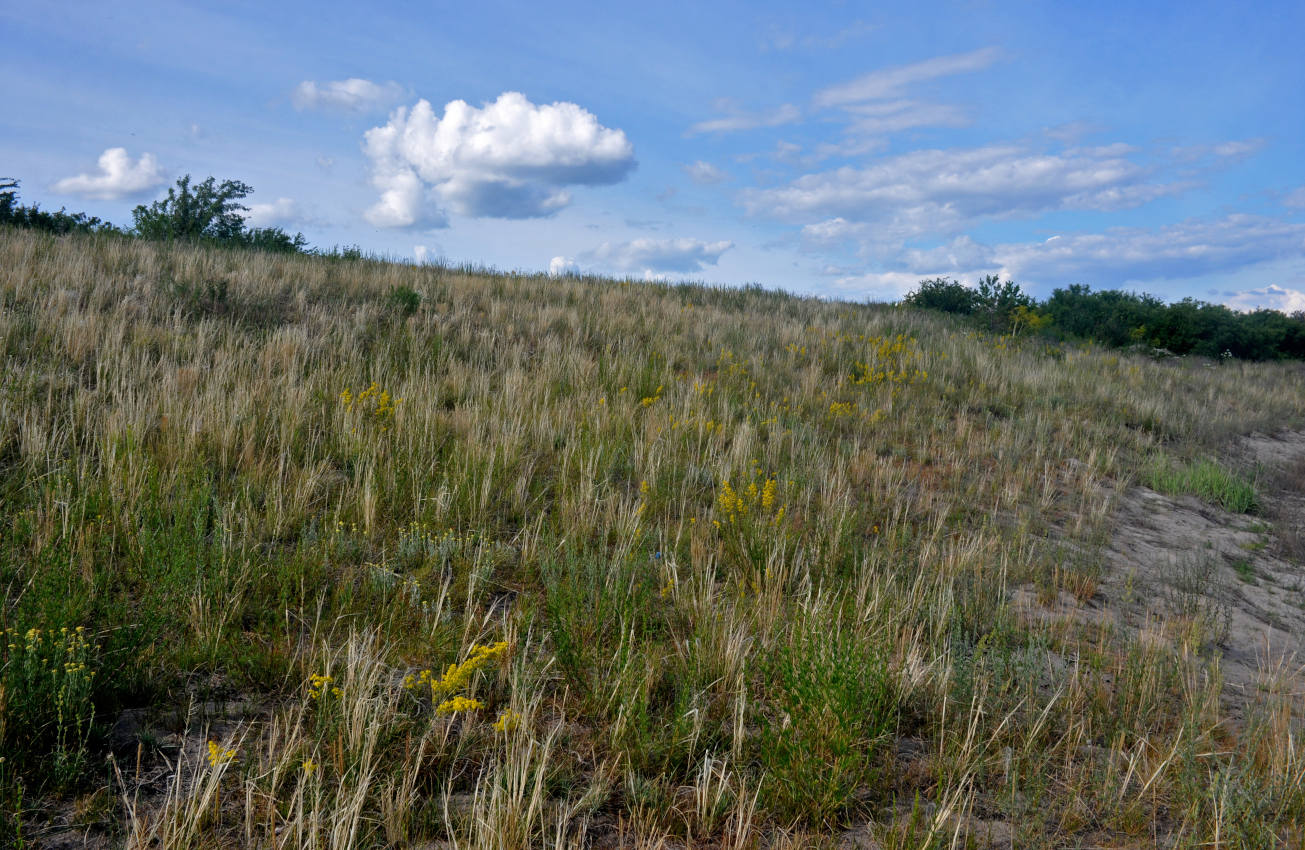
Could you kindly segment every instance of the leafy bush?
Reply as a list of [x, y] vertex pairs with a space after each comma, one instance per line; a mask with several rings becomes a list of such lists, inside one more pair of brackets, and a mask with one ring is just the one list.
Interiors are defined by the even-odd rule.
[[989, 275], [980, 280], [976, 288], [972, 288], [959, 281], [942, 278], [921, 281], [917, 289], [905, 297], [904, 302], [912, 306], [975, 317], [992, 331], [1005, 332], [1013, 329], [1018, 320], [1017, 310], [1030, 310], [1034, 305], [1034, 300], [1012, 281], [1001, 282], [997, 276]]
[[915, 307], [938, 310], [945, 312], [963, 315], [970, 315], [975, 311], [977, 304], [977, 293], [959, 281], [952, 281], [946, 277], [920, 281], [917, 289], [904, 298], [904, 303]]
[[389, 301], [404, 318], [409, 317], [416, 313], [420, 305], [421, 299], [420, 293], [407, 286], [399, 286], [391, 291]]
[[240, 181], [226, 180], [219, 185], [212, 176], [192, 188], [190, 174], [178, 179], [176, 186], [169, 189], [166, 197], [148, 206], [139, 205], [133, 210], [134, 230], [136, 234], [148, 239], [163, 240], [197, 240], [203, 238], [221, 241], [238, 238], [244, 232], [244, 218], [240, 213], [249, 210], [240, 201], [253, 192], [252, 187]]
[[769, 806], [781, 817], [803, 819], [815, 826], [837, 822], [851, 811], [859, 794], [875, 781], [897, 723], [898, 701], [883, 657], [865, 639], [845, 629], [809, 620], [796, 629], [790, 644], [777, 652], [768, 676], [775, 686], [774, 705], [777, 715], [764, 725], [761, 737], [761, 760], [768, 774], [762, 786]]
[[279, 228], [247, 228], [243, 213], [249, 209], [239, 202], [253, 192], [252, 187], [242, 181], [226, 180], [220, 183], [212, 176], [192, 186], [190, 174], [178, 179], [176, 186], [169, 189], [166, 197], [148, 206], [138, 205], [133, 211], [133, 232], [142, 238], [165, 241], [208, 241], [285, 253], [304, 252], [308, 245], [302, 234], [291, 235]]

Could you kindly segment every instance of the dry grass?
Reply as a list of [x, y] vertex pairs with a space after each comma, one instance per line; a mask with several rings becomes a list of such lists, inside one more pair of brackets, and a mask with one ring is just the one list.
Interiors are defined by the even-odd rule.
[[[5, 628], [84, 626], [101, 640], [95, 716], [109, 725], [120, 709], [241, 695], [263, 704], [218, 745], [236, 753], [214, 764], [192, 744], [154, 749], [171, 766], [165, 792], [142, 798], [125, 768], [119, 839], [137, 847], [570, 846], [815, 846], [854, 827], [888, 847], [957, 847], [982, 840], [976, 824], [1001, 822], [1015, 846], [1264, 846], [1301, 839], [1305, 775], [1297, 684], [1288, 675], [1240, 733], [1221, 716], [1218, 661], [1192, 647], [1084, 626], [1022, 621], [1009, 599], [1017, 586], [1090, 599], [1095, 578], [1050, 552], [1089, 551], [1110, 533], [1110, 489], [1160, 452], [1212, 452], [1238, 432], [1300, 425], [1305, 386], [1298, 364], [1175, 365], [1082, 348], [978, 335], [929, 315], [888, 307], [828, 303], [770, 293], [509, 275], [0, 232], [0, 577]], [[499, 639], [509, 654], [469, 675], [456, 694], [481, 706], [446, 714], [402, 685], [407, 674], [444, 670]], [[821, 789], [821, 809], [793, 810], [783, 776], [819, 776], [834, 752], [854, 781]], [[29, 825], [60, 797], [43, 783], [34, 753], [23, 776]], [[883, 667], [883, 692], [867, 693], [828, 660]], [[875, 705], [893, 740], [885, 743], [848, 718], [858, 705]], [[822, 745], [806, 754], [780, 745], [788, 725]], [[421, 295], [414, 313], [391, 297], [401, 287]], [[799, 622], [838, 649], [790, 635]]]

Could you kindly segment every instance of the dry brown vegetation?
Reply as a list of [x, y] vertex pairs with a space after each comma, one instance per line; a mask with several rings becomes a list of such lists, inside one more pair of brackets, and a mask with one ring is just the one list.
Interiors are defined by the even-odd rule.
[[1305, 790], [1299, 682], [1289, 665], [1268, 672], [1229, 720], [1216, 640], [1181, 616], [1134, 631], [1098, 619], [1044, 617], [1030, 607], [1097, 598], [1117, 497], [1150, 464], [1217, 455], [1237, 434], [1302, 426], [1305, 383], [1300, 364], [1164, 362], [1030, 339], [985, 336], [926, 313], [889, 306], [830, 303], [769, 292], [504, 274], [0, 231], [0, 627], [11, 629], [0, 685], [0, 842], [150, 847], [817, 847], [844, 840], [882, 848], [987, 846], [1256, 847], [1301, 843]]

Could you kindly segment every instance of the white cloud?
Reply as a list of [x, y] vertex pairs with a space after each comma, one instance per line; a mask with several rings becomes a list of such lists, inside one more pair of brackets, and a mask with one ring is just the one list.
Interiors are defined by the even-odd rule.
[[297, 109], [303, 110], [324, 108], [356, 113], [363, 113], [384, 109], [401, 98], [404, 93], [403, 87], [394, 82], [379, 84], [360, 78], [350, 78], [345, 80], [321, 82], [309, 81], [301, 82], [292, 93], [292, 101]]
[[1305, 208], [1305, 186], [1301, 186], [1287, 193], [1282, 199], [1283, 205], [1292, 208]]
[[1098, 286], [1114, 286], [1130, 280], [1174, 279], [1230, 270], [1285, 257], [1305, 257], [1305, 224], [1235, 213], [1216, 220], [1193, 219], [1157, 228], [1114, 228], [1098, 234], [1069, 234], [1040, 242], [997, 245], [991, 251], [991, 260], [1015, 276], [1060, 283], [1083, 281]]
[[316, 158], [316, 163], [323, 171], [330, 172], [334, 165], [335, 160], [331, 157], [322, 155]]
[[565, 186], [613, 184], [625, 178], [635, 165], [633, 147], [622, 131], [601, 126], [595, 116], [574, 103], [560, 102], [536, 107], [520, 93], [508, 92], [478, 109], [459, 99], [448, 103], [441, 118], [424, 98], [411, 108], [397, 108], [387, 124], [367, 131], [363, 150], [372, 163], [373, 183], [382, 195], [365, 216], [375, 226], [400, 227], [423, 223], [437, 226], [446, 222], [444, 209], [472, 217], [525, 218], [547, 216], [571, 202]]
[[[1058, 287], [1081, 282], [1102, 289], [1128, 286], [1141, 282], [1180, 279], [1265, 266], [1275, 261], [1305, 259], [1305, 224], [1247, 215], [1231, 215], [1215, 220], [1192, 219], [1168, 226], [1115, 228], [1099, 233], [1062, 234], [1037, 242], [984, 245], [964, 235], [930, 248], [902, 250], [863, 273], [850, 273], [846, 267], [830, 267], [828, 273], [836, 278], [832, 288], [850, 296], [895, 299], [914, 289], [920, 280], [946, 276], [971, 283], [989, 273], [1029, 286]], [[1228, 304], [1239, 309], [1271, 308], [1291, 312], [1305, 308], [1305, 293], [1282, 285], [1226, 294]], [[810, 227], [804, 238], [863, 238], [862, 225], [843, 221], [829, 221]]]
[[574, 259], [562, 256], [555, 256], [550, 260], [548, 271], [549, 276], [556, 277], [577, 273], [580, 269]]
[[720, 106], [722, 111], [726, 112], [725, 116], [696, 123], [685, 132], [686, 136], [708, 133], [720, 133], [768, 127], [774, 127], [797, 122], [801, 117], [801, 109], [791, 104], [784, 104], [773, 109], [760, 112], [747, 112], [740, 109], [730, 101], [721, 101]]
[[762, 50], [789, 50], [797, 48], [825, 50], [837, 49], [878, 29], [875, 25], [858, 20], [828, 36], [811, 35], [799, 36], [790, 30], [773, 27], [768, 35], [764, 37], [760, 46]]
[[[877, 241], [890, 244], [925, 235], [939, 236], [955, 233], [979, 219], [1029, 216], [1052, 210], [1069, 209], [1108, 211], [1139, 206], [1153, 199], [1185, 190], [1187, 184], [1146, 183], [1151, 170], [1119, 154], [1112, 148], [1043, 154], [1012, 145], [999, 145], [973, 149], [921, 150], [881, 160], [866, 168], [847, 167], [805, 175], [781, 187], [744, 191], [739, 200], [753, 214], [799, 221], [813, 217], [843, 223], [836, 228], [847, 238], [852, 224], [875, 225], [860, 231], [878, 233]], [[830, 238], [829, 233], [808, 232], [803, 235]], [[830, 229], [823, 225], [807, 225], [815, 230]]]
[[245, 217], [249, 224], [256, 227], [278, 227], [302, 221], [303, 215], [296, 201], [287, 197], [281, 197], [270, 203], [261, 203], [250, 204], [248, 212]]
[[419, 244], [413, 246], [413, 253], [415, 261], [419, 264], [425, 264], [429, 258], [430, 252], [428, 246], [423, 244]]
[[[1161, 227], [1120, 227], [1101, 232], [1058, 235], [1036, 242], [984, 245], [964, 235], [932, 248], [902, 250], [888, 261], [891, 273], [915, 280], [945, 275], [970, 280], [988, 272], [1025, 283], [1058, 286], [1080, 281], [1098, 288], [1117, 287], [1131, 282], [1176, 279], [1230, 271], [1285, 258], [1305, 258], [1305, 225], [1257, 216], [1238, 214], [1215, 220], [1192, 219]], [[812, 233], [833, 238], [856, 238], [863, 235], [855, 224], [826, 221]]]
[[908, 86], [941, 77], [981, 70], [991, 65], [1002, 56], [997, 48], [989, 47], [962, 54], [938, 57], [920, 62], [871, 72], [844, 83], [821, 90], [813, 97], [816, 107], [842, 106], [869, 100], [899, 98]]
[[1251, 311], [1259, 309], [1271, 309], [1290, 314], [1305, 311], [1305, 291], [1281, 287], [1276, 285], [1270, 285], [1264, 288], [1242, 291], [1227, 295], [1223, 303], [1232, 308], [1243, 311]]
[[714, 165], [701, 160], [699, 160], [691, 164], [682, 167], [685, 173], [696, 183], [706, 185], [721, 183], [729, 179], [729, 174]]
[[114, 200], [151, 191], [162, 185], [166, 180], [163, 170], [153, 154], [145, 153], [134, 163], [124, 147], [106, 149], [98, 160], [99, 173], [91, 174], [85, 173], [59, 180], [52, 187], [55, 192], [105, 200]]
[[880, 135], [926, 126], [960, 127], [970, 124], [970, 119], [965, 110], [949, 105], [924, 103], [908, 100], [894, 100], [882, 102], [849, 105], [844, 109], [852, 119], [847, 131], [867, 135]]
[[716, 264], [723, 253], [734, 246], [730, 241], [705, 242], [691, 238], [665, 239], [640, 238], [628, 242], [616, 243], [605, 242], [587, 255], [587, 259], [623, 272], [665, 272], [689, 273], [704, 270], [707, 266]]
[[833, 283], [833, 288], [843, 297], [879, 301], [896, 301], [917, 287], [923, 276], [908, 272], [872, 272], [863, 274], [838, 277]]
[[1238, 140], [1230, 141], [1214, 145], [1213, 152], [1217, 156], [1230, 158], [1241, 159], [1258, 152], [1265, 146], [1265, 139], [1258, 139]]

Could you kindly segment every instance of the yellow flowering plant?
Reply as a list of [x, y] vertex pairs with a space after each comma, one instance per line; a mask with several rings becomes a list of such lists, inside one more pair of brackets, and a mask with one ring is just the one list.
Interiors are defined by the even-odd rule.
[[94, 715], [93, 694], [99, 646], [92, 643], [83, 626], [51, 628], [6, 629], [0, 639], [0, 750], [17, 770], [40, 764], [53, 776], [56, 786], [76, 779], [88, 759], [87, 743]]
[[352, 429], [356, 432], [358, 422], [386, 431], [393, 425], [398, 406], [403, 403], [404, 398], [392, 398], [389, 392], [379, 386], [374, 380], [369, 386], [355, 394], [347, 388], [340, 393], [339, 398], [342, 406], [347, 414], [354, 417]]
[[498, 662], [506, 656], [508, 649], [506, 640], [488, 644], [474, 644], [463, 662], [450, 664], [442, 675], [437, 675], [429, 668], [407, 675], [403, 682], [404, 689], [423, 703], [434, 705], [435, 714], [450, 715], [470, 712], [485, 707], [481, 701], [467, 697], [464, 693], [469, 689], [477, 672]]

